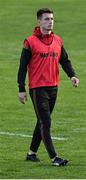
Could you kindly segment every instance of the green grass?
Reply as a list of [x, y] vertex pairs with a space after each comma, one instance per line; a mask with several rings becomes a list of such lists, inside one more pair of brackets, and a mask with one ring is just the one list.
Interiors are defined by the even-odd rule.
[[86, 112], [86, 61], [85, 63], [86, 55], [86, 47], [85, 49], [86, 40], [85, 36], [86, 32], [86, 0], [43, 0], [42, 2], [39, 0], [35, 0], [34, 2], [30, 0], [20, 0], [22, 1], [14, 0], [0, 0], [0, 132], [21, 133], [21, 134], [32, 135], [35, 123], [35, 114], [33, 110], [32, 104], [29, 95], [28, 98], [28, 102], [24, 105], [20, 104], [18, 100], [17, 75], [18, 68], [19, 64], [19, 59], [21, 51], [24, 38], [25, 38], [31, 34], [35, 24], [36, 24], [36, 19], [35, 15], [38, 8], [43, 7], [49, 7], [54, 10], [55, 18], [55, 23], [54, 32], [59, 34], [63, 38], [64, 45], [68, 52], [70, 58], [80, 80], [80, 86], [77, 88], [73, 88], [69, 79], [60, 67], [61, 83], [59, 89], [58, 95], [58, 99], [52, 116], [52, 136], [61, 137], [67, 138], [67, 140], [61, 141], [53, 140], [55, 147], [58, 151], [59, 155], [65, 158], [67, 157], [70, 161], [68, 166], [59, 168], [51, 166], [51, 162], [42, 143], [40, 147], [38, 153], [41, 162], [37, 164], [25, 161], [25, 157], [31, 141], [31, 138], [16, 136], [0, 135], [0, 178], [3, 179], [7, 178], [8, 179], [12, 178], [13, 179], [57, 179], [86, 179]]

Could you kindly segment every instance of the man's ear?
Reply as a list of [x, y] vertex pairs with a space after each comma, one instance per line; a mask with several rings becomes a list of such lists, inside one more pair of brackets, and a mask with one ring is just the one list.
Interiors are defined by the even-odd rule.
[[40, 19], [38, 19], [37, 22], [38, 26], [40, 26]]

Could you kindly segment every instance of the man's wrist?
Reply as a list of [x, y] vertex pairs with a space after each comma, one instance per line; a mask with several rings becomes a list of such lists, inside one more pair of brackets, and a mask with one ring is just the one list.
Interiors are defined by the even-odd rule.
[[70, 79], [73, 80], [71, 79], [76, 78], [76, 76], [72, 76]]

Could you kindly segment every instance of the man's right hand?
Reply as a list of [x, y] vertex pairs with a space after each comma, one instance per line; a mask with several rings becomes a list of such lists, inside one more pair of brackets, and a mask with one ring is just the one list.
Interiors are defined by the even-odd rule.
[[25, 92], [19, 92], [18, 97], [19, 97], [19, 101], [23, 104], [25, 104], [25, 101], [27, 101], [27, 93]]

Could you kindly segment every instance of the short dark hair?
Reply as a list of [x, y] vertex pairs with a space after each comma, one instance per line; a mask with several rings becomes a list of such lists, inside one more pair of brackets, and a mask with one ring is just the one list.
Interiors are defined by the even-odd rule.
[[47, 8], [41, 8], [43, 9], [39, 9], [37, 12], [37, 19], [41, 18], [42, 14], [46, 13], [50, 13], [51, 14], [52, 13], [53, 15], [53, 11]]

